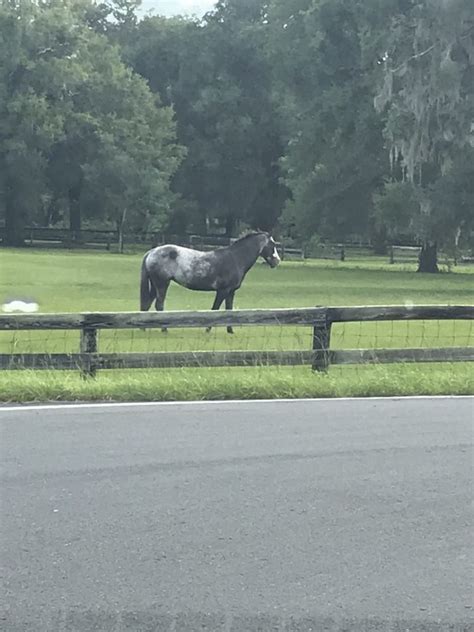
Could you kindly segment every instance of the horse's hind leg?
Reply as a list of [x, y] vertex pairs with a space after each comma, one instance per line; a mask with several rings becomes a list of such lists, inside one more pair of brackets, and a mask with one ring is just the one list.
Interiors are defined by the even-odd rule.
[[[164, 304], [167, 292], [169, 285], [169, 281], [167, 282], [160, 283], [155, 286], [157, 295], [155, 303], [155, 307], [156, 311], [164, 311]], [[167, 332], [167, 328], [163, 327], [161, 332]]]
[[[231, 310], [233, 309], [233, 305], [235, 290], [229, 293], [225, 300], [225, 306], [226, 310]], [[230, 335], [234, 333], [232, 326], [227, 326], [227, 331]]]
[[[220, 307], [222, 303], [226, 297], [226, 293], [225, 292], [217, 291], [215, 299], [213, 304], [211, 308], [213, 310], [219, 310]], [[208, 333], [211, 331], [212, 327], [210, 326], [206, 328], [206, 332]]]

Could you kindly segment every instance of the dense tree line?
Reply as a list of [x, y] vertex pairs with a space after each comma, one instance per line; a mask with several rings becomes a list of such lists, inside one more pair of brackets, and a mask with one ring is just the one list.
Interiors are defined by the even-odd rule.
[[436, 246], [452, 250], [471, 241], [474, 212], [474, 24], [471, 0], [222, 0], [202, 19], [150, 17], [139, 19], [139, 0], [116, 0], [102, 3], [89, 0], [3, 0], [0, 9], [0, 210], [5, 220], [7, 245], [21, 245], [25, 225], [115, 226], [121, 236], [124, 231], [212, 232], [220, 225], [230, 235], [245, 226], [276, 230], [279, 236], [303, 241], [314, 238], [371, 240], [380, 250], [390, 241], [401, 239], [423, 243], [422, 270], [436, 271]]

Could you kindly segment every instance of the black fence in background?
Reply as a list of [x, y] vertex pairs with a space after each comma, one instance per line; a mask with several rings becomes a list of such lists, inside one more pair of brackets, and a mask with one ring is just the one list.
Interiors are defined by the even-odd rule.
[[[83, 248], [114, 250], [120, 250], [124, 247], [136, 247], [145, 250], [167, 243], [171, 243], [206, 251], [229, 245], [235, 239], [220, 235], [172, 234], [162, 232], [142, 233], [125, 233], [120, 240], [117, 230], [85, 229], [74, 231], [66, 228], [28, 227], [24, 231], [24, 243], [32, 247]], [[377, 255], [373, 246], [367, 243], [345, 242], [341, 243], [324, 241], [309, 249], [282, 241], [276, 244], [282, 259], [295, 259], [300, 260], [308, 258], [346, 261], [373, 257]], [[416, 263], [422, 246], [412, 245], [394, 245], [387, 245], [386, 259], [388, 263]], [[472, 253], [465, 252], [454, 258], [454, 263], [474, 263]], [[0, 245], [3, 245], [6, 229], [0, 225]], [[440, 253], [440, 260], [450, 260], [445, 254]]]
[[[146, 249], [167, 243], [171, 243], [201, 250], [209, 250], [230, 245], [235, 239], [220, 235], [172, 234], [160, 232], [146, 233], [125, 233], [120, 240], [117, 230], [85, 229], [75, 231], [64, 228], [36, 227], [27, 227], [24, 232], [24, 243], [32, 247], [85, 248], [105, 249], [109, 251], [119, 249], [124, 246], [129, 247], [134, 246]], [[278, 248], [283, 258], [292, 258], [305, 259], [305, 254], [302, 248], [287, 247], [283, 243], [278, 243]], [[4, 244], [5, 228], [0, 227], [0, 243]]]

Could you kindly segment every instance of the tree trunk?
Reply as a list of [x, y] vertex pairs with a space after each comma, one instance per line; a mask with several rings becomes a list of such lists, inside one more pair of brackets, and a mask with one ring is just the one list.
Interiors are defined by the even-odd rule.
[[123, 209], [122, 215], [120, 219], [117, 223], [118, 237], [118, 249], [119, 253], [123, 253], [124, 251], [124, 229], [126, 218], [127, 212], [127, 208]]
[[372, 242], [374, 250], [374, 254], [383, 256], [387, 254], [388, 250], [387, 245], [387, 235], [385, 229], [382, 229], [375, 231], [372, 238]]
[[232, 237], [234, 233], [236, 222], [235, 217], [231, 215], [227, 215], [226, 217], [225, 232], [225, 236], [228, 237]]
[[81, 178], [77, 184], [70, 187], [68, 192], [69, 204], [69, 214], [71, 237], [73, 241], [80, 241], [81, 221], [81, 216], [80, 197], [82, 180]]
[[70, 200], [69, 211], [71, 238], [74, 241], [79, 241], [80, 237], [81, 225], [81, 216], [79, 204], [76, 200]]
[[20, 247], [25, 245], [24, 240], [24, 233], [25, 223], [24, 216], [19, 205], [16, 205], [14, 200], [7, 194], [5, 202], [5, 231], [4, 246]]
[[437, 263], [437, 246], [436, 242], [428, 242], [423, 243], [421, 251], [419, 257], [419, 264], [417, 272], [434, 273], [438, 273], [439, 269]]
[[456, 266], [458, 265], [459, 247], [459, 242], [462, 232], [461, 226], [459, 226], [456, 230], [454, 240], [454, 251], [453, 255], [454, 265]]

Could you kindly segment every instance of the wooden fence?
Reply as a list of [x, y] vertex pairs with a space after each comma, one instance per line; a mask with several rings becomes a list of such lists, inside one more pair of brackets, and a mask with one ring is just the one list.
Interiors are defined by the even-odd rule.
[[[117, 231], [110, 229], [83, 229], [75, 231], [67, 228], [35, 227], [25, 227], [24, 232], [25, 243], [31, 246], [42, 247], [76, 248], [120, 249], [120, 245], [130, 247], [139, 247], [145, 250], [166, 243], [173, 243], [205, 251], [229, 245], [234, 239], [223, 235], [169, 234], [158, 232], [144, 234], [124, 233], [122, 243]], [[373, 246], [369, 243], [343, 242], [345, 243], [324, 242], [310, 249], [287, 244], [283, 241], [276, 244], [282, 260], [295, 259], [302, 260], [306, 258], [348, 261], [370, 258], [376, 254]], [[421, 246], [406, 246], [393, 244], [388, 246], [388, 263], [417, 263]], [[459, 262], [465, 264], [474, 263], [473, 254], [466, 251], [455, 256], [453, 261], [455, 265]], [[451, 257], [439, 252], [439, 261], [448, 264]], [[0, 225], [0, 246], [5, 238], [6, 228]]]
[[353, 261], [363, 258], [369, 258], [375, 255], [374, 249], [372, 245], [368, 244], [348, 242], [343, 243], [329, 242], [323, 241], [315, 246], [307, 247], [305, 254], [308, 258], [334, 260], [344, 261], [349, 260]]
[[[0, 354], [0, 369], [35, 368], [80, 369], [83, 374], [94, 376], [99, 369], [112, 369], [185, 367], [253, 366], [262, 365], [310, 365], [313, 370], [324, 371], [331, 365], [370, 363], [416, 362], [449, 362], [474, 361], [474, 347], [330, 350], [331, 327], [334, 323], [421, 320], [474, 320], [474, 306], [367, 306], [363, 307], [322, 307], [291, 309], [216, 311], [145, 312], [61, 314], [0, 314], [0, 330], [7, 331], [32, 330], [80, 330], [79, 353]], [[215, 327], [228, 326], [276, 326], [297, 325], [313, 327], [312, 349], [275, 351], [230, 351], [123, 353], [99, 353], [97, 330]]]
[[418, 261], [421, 250], [421, 246], [409, 246], [391, 245], [389, 248], [389, 264], [400, 263], [413, 263]]

